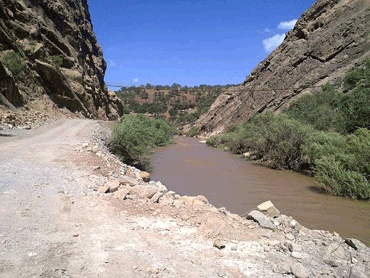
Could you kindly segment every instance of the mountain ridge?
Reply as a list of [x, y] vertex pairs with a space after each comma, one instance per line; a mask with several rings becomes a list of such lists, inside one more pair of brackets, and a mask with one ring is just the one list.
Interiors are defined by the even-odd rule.
[[370, 0], [318, 0], [305, 12], [297, 22], [293, 30], [289, 31], [281, 45], [276, 49], [252, 71], [241, 85], [230, 89], [222, 93], [216, 100], [207, 113], [201, 116], [195, 125], [207, 136], [220, 133], [230, 124], [247, 120], [256, 114], [266, 111], [280, 111], [294, 99], [304, 94], [314, 92], [319, 87], [329, 83], [337, 88], [341, 89], [343, 79], [347, 72], [360, 65], [370, 55], [370, 51], [368, 47], [370, 38]]

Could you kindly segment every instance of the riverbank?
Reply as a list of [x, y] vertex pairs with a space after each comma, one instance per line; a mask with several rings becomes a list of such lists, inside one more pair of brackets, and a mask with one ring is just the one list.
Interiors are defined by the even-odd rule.
[[54, 127], [42, 134], [0, 145], [1, 181], [8, 180], [7, 184], [1, 184], [0, 213], [3, 220], [1, 226], [0, 272], [2, 277], [33, 276], [58, 277], [62, 276], [79, 277], [257, 277], [308, 277], [312, 276], [365, 277], [370, 270], [370, 249], [356, 240], [345, 240], [338, 235], [323, 231], [307, 229], [290, 217], [281, 214], [273, 219], [263, 217], [270, 227], [265, 228], [255, 221], [232, 214], [222, 208], [218, 209], [208, 203], [205, 197], [190, 197], [178, 195], [157, 182], [143, 182], [140, 171], [122, 163], [104, 147], [111, 131], [104, 123], [82, 120], [77, 120]]

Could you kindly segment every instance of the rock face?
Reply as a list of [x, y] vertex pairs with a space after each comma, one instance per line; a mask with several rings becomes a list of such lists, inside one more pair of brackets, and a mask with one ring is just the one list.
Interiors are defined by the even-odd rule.
[[253, 70], [242, 85], [230, 89], [221, 94], [210, 108], [209, 112], [200, 117], [196, 124], [204, 132], [209, 135], [222, 132], [226, 126], [232, 123], [246, 120], [258, 113], [268, 110], [279, 111], [290, 103], [290, 101], [306, 93], [312, 92], [328, 82], [340, 90], [343, 78], [347, 72], [362, 64], [363, 60], [370, 57], [370, 23], [370, 0], [318, 0], [311, 8], [307, 10], [297, 22], [293, 30], [288, 32], [282, 44]]
[[[14, 106], [21, 106], [30, 103], [41, 96], [50, 98], [49, 104], [55, 108], [66, 108], [72, 112], [79, 113], [88, 118], [115, 119], [123, 114], [123, 105], [115, 94], [109, 93], [104, 81], [106, 63], [103, 58], [103, 54], [93, 31], [87, 1], [83, 0], [74, 1], [70, 0], [0, 0], [0, 83], [2, 95]], [[16, 73], [17, 63], [22, 65], [20, 72]]]

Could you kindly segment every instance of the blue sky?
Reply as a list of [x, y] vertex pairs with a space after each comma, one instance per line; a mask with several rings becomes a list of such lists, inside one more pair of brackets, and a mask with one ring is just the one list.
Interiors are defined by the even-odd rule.
[[296, 19], [313, 4], [314, 0], [286, 0], [282, 1], [270, 0], [249, 1], [231, 0], [171, 1], [165, 0], [159, 1], [129, 0], [125, 1], [113, 0], [88, 0], [95, 33], [102, 48], [108, 65], [105, 80], [126, 86], [150, 83], [154, 85], [170, 85], [174, 83], [191, 86], [203, 84], [240, 84], [256, 65], [265, 58], [284, 38], [286, 32], [293, 27]]

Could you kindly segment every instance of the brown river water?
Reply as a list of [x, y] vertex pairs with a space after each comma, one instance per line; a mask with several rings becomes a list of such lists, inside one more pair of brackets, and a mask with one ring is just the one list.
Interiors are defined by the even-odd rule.
[[177, 144], [166, 147], [158, 148], [152, 157], [153, 171], [151, 176], [152, 180], [160, 181], [170, 189], [182, 195], [204, 195], [215, 207], [224, 207], [231, 212], [241, 215], [265, 201], [270, 200], [284, 214], [291, 216], [307, 228], [325, 230], [338, 233], [343, 237], [353, 237], [359, 239], [370, 247], [370, 202], [359, 201], [318, 193], [314, 178], [289, 171], [274, 170], [242, 159], [235, 155], [206, 146], [193, 138], [177, 137]]

